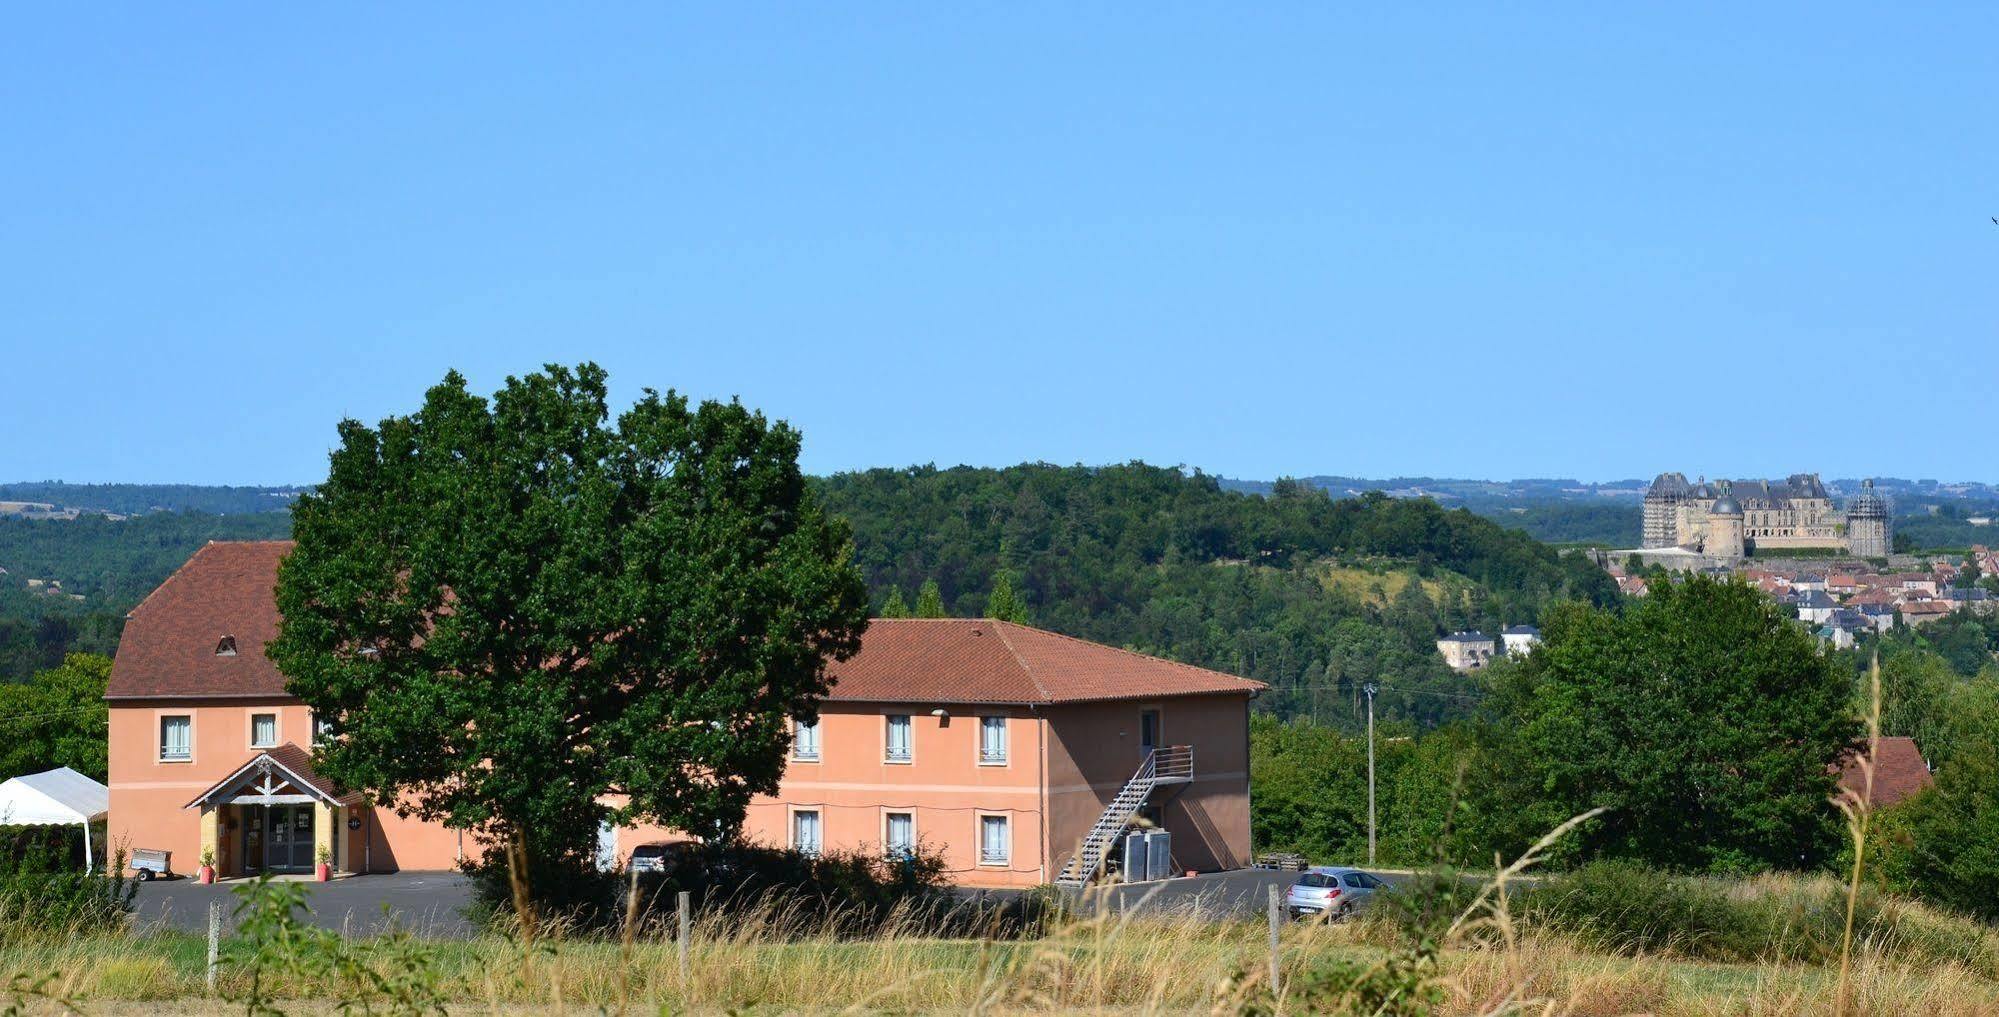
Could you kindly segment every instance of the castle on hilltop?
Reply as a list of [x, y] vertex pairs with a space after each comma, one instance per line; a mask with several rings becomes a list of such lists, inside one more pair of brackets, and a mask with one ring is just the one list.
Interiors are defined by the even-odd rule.
[[1872, 480], [1863, 481], [1862, 491], [1838, 511], [1816, 474], [1794, 474], [1780, 482], [1749, 480], [1689, 483], [1683, 473], [1660, 473], [1644, 497], [1642, 548], [1647, 549], [1681, 548], [1717, 559], [1739, 559], [1753, 552], [1787, 549], [1835, 549], [1857, 557], [1886, 557], [1891, 549], [1890, 519], [1886, 502], [1874, 492]]

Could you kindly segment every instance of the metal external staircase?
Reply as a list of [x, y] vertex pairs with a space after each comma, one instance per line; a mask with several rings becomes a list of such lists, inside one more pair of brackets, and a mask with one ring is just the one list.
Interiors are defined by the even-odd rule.
[[1075, 888], [1084, 886], [1095, 877], [1118, 839], [1141, 809], [1145, 808], [1159, 788], [1190, 783], [1193, 775], [1193, 753], [1191, 745], [1157, 747], [1152, 750], [1133, 776], [1123, 786], [1086, 834], [1077, 853], [1067, 862], [1055, 881], [1057, 885]]

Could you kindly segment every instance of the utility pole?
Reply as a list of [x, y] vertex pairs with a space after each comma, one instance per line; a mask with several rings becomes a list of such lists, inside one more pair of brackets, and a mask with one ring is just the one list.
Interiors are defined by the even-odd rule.
[[1371, 868], [1376, 862], [1376, 802], [1375, 779], [1374, 701], [1378, 686], [1370, 680], [1363, 688], [1367, 698], [1368, 724], [1367, 758], [1368, 762], [1368, 863]]

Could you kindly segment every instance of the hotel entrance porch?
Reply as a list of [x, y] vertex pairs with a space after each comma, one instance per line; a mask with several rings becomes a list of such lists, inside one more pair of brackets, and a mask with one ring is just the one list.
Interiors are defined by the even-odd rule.
[[313, 873], [317, 860], [323, 853], [335, 871], [351, 867], [340, 851], [354, 796], [343, 796], [312, 771], [308, 754], [292, 744], [259, 753], [227, 777], [185, 806], [200, 812], [202, 850], [213, 854], [218, 877], [248, 876], [263, 873]]

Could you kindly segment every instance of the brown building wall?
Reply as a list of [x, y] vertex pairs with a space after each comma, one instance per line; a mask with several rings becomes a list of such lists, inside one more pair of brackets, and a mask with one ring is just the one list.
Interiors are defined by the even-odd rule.
[[1226, 869], [1249, 863], [1248, 701], [1241, 695], [1213, 695], [1050, 707], [1049, 850], [1052, 871], [1059, 871], [1076, 850], [1087, 831], [1144, 760], [1140, 739], [1141, 710], [1158, 709], [1162, 728], [1157, 739], [1161, 745], [1192, 745], [1194, 780], [1176, 793], [1161, 789], [1163, 827], [1173, 836], [1174, 871]]

